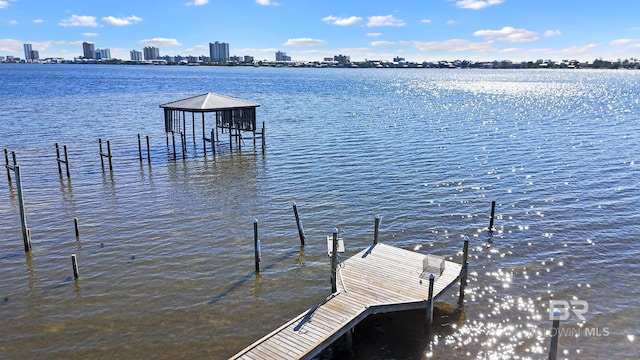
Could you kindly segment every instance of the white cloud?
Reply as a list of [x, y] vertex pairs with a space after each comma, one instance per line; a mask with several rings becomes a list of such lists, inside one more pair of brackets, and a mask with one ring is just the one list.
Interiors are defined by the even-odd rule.
[[430, 19], [423, 19], [422, 18], [421, 23], [427, 23], [427, 24], [432, 22], [432, 20]]
[[17, 25], [20, 23], [16, 20], [10, 20], [9, 23], [9, 25]]
[[183, 45], [176, 40], [177, 39], [161, 38], [151, 38], [153, 39], [148, 39], [140, 40], [139, 43], [143, 45], [152, 46], [178, 46]]
[[0, 39], [0, 52], [5, 53], [9, 53], [17, 51], [22, 51], [23, 49], [23, 42], [21, 41], [16, 40], [12, 39]]
[[376, 32], [371, 32], [366, 34], [367, 37], [379, 37], [383, 35], [382, 33]]
[[504, 27], [499, 30], [479, 30], [474, 32], [474, 36], [479, 36], [484, 37], [487, 39], [495, 39], [502, 42], [514, 43], [523, 42], [533, 42], [539, 40], [539, 37], [537, 33], [528, 30], [522, 29], [516, 29], [512, 27]]
[[96, 17], [92, 16], [86, 16], [72, 15], [70, 18], [61, 20], [58, 25], [65, 27], [71, 27], [82, 26], [95, 27], [99, 26], [96, 20]]
[[200, 6], [208, 4], [209, 0], [194, 0], [196, 1], [188, 2], [184, 5], [189, 6]]
[[324, 18], [323, 17], [322, 21], [335, 25], [343, 26], [347, 26], [356, 25], [362, 23], [363, 19], [361, 17], [353, 16], [347, 18], [343, 18], [332, 16], [328, 16]]
[[449, 20], [445, 22], [447, 23], [445, 24], [449, 25], [453, 25], [457, 22], [454, 20]]
[[622, 47], [630, 49], [636, 49], [640, 48], [640, 39], [615, 39], [617, 40], [613, 40], [609, 43], [613, 46], [618, 47]]
[[476, 42], [460, 39], [450, 39], [452, 40], [427, 42], [416, 41], [412, 42], [414, 46], [421, 51], [433, 51], [456, 52], [482, 52], [495, 51], [492, 41], [482, 42]]
[[112, 16], [102, 17], [102, 23], [109, 25], [118, 26], [125, 26], [135, 24], [141, 22], [143, 19], [136, 16], [132, 16], [120, 18], [117, 18]]
[[279, 4], [270, 0], [255, 0], [256, 4], [264, 6], [279, 6]]
[[322, 45], [326, 43], [326, 41], [318, 39], [306, 38], [297, 38], [293, 39], [289, 39], [282, 45], [287, 46], [313, 46]]
[[402, 27], [406, 25], [406, 24], [403, 20], [394, 18], [394, 15], [387, 15], [383, 16], [370, 16], [368, 19], [367, 27], [387, 26], [390, 27]]
[[373, 41], [372, 43], [371, 41], [371, 46], [377, 47], [384, 46], [389, 46], [396, 45], [396, 43], [391, 41]]
[[37, 24], [42, 23], [45, 21], [41, 19], [34, 19], [32, 22]]
[[500, 4], [506, 0], [460, 0], [456, 2], [456, 6], [460, 8], [478, 10], [487, 7]]
[[1, 9], [5, 8], [9, 6], [9, 2], [5, 0], [0, 0], [0, 9]]
[[548, 30], [544, 32], [544, 36], [547, 37], [552, 37], [561, 35], [561, 34], [560, 30]]
[[98, 35], [98, 33], [92, 32], [86, 32], [81, 34], [84, 36], [87, 37], [97, 37]]

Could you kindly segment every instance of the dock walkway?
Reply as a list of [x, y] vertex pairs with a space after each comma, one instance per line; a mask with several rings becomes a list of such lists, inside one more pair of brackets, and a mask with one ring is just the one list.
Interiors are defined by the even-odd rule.
[[424, 308], [428, 308], [429, 282], [429, 274], [435, 275], [433, 294], [434, 301], [441, 294], [460, 279], [462, 274], [462, 265], [434, 255], [427, 255], [383, 244], [375, 244], [342, 262], [339, 267], [337, 277], [338, 290], [323, 302], [312, 307], [235, 355], [232, 359], [268, 360], [279, 359], [310, 359], [353, 328], [366, 317], [372, 314]]

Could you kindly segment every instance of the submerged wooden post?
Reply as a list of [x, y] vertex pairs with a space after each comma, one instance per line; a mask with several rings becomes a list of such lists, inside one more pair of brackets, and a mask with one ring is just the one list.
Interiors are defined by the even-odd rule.
[[427, 325], [427, 330], [430, 331], [433, 322], [434, 302], [433, 296], [434, 288], [435, 277], [434, 274], [430, 274], [429, 279], [428, 301], [427, 312], [426, 317], [428, 318], [426, 319]]
[[216, 153], [216, 151], [214, 139], [214, 130], [212, 127], [211, 132], [211, 138], [212, 152], [214, 156]]
[[76, 279], [78, 279], [79, 275], [77, 259], [76, 254], [72, 254], [71, 256], [73, 271], [75, 280]]
[[139, 161], [142, 162], [143, 160], [142, 154], [141, 137], [139, 133], [137, 135], [138, 144], [139, 156]]
[[195, 146], [196, 142], [195, 127], [195, 113], [192, 112], [192, 131], [193, 143]]
[[9, 163], [8, 152], [8, 151], [5, 147], [4, 151], [6, 168], [9, 185], [11, 185], [12, 180], [11, 179], [11, 175], [10, 173], [11, 167]]
[[66, 171], [67, 177], [70, 178], [70, 173], [68, 156], [67, 145], [63, 145], [64, 155], [64, 160]]
[[462, 268], [460, 274], [460, 288], [458, 302], [458, 306], [461, 307], [463, 306], [465, 290], [467, 284], [468, 268], [468, 257], [469, 237], [465, 236], [463, 248], [463, 255]]
[[32, 249], [31, 241], [30, 232], [27, 226], [26, 214], [25, 213], [24, 197], [22, 189], [21, 174], [19, 165], [14, 165], [14, 169], [16, 178], [17, 192], [19, 203], [19, 208], [21, 225], [24, 245], [25, 253], [29, 253]]
[[264, 152], [265, 146], [265, 123], [263, 120], [262, 124], [261, 141], [262, 149]]
[[261, 252], [260, 245], [260, 241], [258, 235], [258, 221], [255, 217], [253, 221], [254, 225], [254, 248], [255, 268], [255, 272], [259, 274], [260, 268]]
[[149, 164], [151, 164], [150, 146], [150, 139], [148, 135], [146, 137], [147, 155], [147, 159]]
[[106, 141], [107, 145], [107, 154], [109, 162], [109, 168], [111, 172], [113, 170], [112, 165], [112, 157], [111, 153], [110, 140], [108, 140]]
[[102, 143], [102, 139], [100, 137], [99, 140], [99, 148], [101, 164], [102, 170], [104, 170], [104, 156]]
[[69, 168], [68, 155], [67, 146], [63, 144], [64, 153], [63, 151], [64, 156], [64, 160], [60, 155], [60, 151], [59, 144], [55, 142], [56, 154], [56, 159], [58, 167], [59, 173], [61, 176], [62, 174], [61, 162], [65, 164], [66, 172], [68, 179], [70, 176], [70, 172]]
[[59, 145], [56, 141], [55, 145], [56, 153], [56, 157], [59, 174], [62, 175], [62, 173], [61, 162]]
[[374, 238], [373, 242], [374, 244], [378, 244], [379, 225], [380, 225], [381, 217], [380, 215], [376, 215], [375, 217], [374, 232]]
[[174, 131], [170, 132], [172, 133], [172, 138], [173, 152], [174, 160], [177, 159], [176, 152], [175, 137], [175, 133]]
[[180, 135], [182, 151], [182, 155], [183, 161], [185, 158], [186, 146], [185, 141], [186, 143], [186, 134], [181, 132]]
[[333, 232], [332, 252], [331, 255], [331, 279], [332, 293], [337, 292], [337, 261], [338, 239], [338, 229], [334, 227]]
[[489, 232], [493, 232], [494, 217], [495, 213], [495, 209], [496, 201], [494, 200], [493, 199], [492, 203], [490, 221], [489, 228]]
[[301, 246], [305, 246], [305, 236], [303, 226], [300, 219], [298, 212], [297, 205], [294, 201], [293, 204], [293, 208], [297, 226], [298, 231], [300, 240]]
[[79, 238], [79, 231], [78, 218], [76, 217], [74, 217], [74, 223], [75, 235], [77, 241]]
[[559, 327], [560, 319], [558, 318], [561, 314], [558, 310], [554, 310], [554, 319], [552, 325], [552, 329], [549, 352], [548, 360], [556, 360], [557, 354], [559, 335]]

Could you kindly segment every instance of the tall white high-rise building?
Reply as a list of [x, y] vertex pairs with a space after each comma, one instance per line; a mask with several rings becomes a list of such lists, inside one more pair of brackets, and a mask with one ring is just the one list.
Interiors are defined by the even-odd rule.
[[160, 57], [159, 53], [159, 49], [155, 47], [145, 47], [143, 50], [144, 56], [144, 60], [156, 60]]
[[229, 55], [229, 43], [221, 43], [217, 41], [214, 43], [209, 43], [210, 53], [210, 58], [211, 62], [225, 62], [229, 61], [230, 56]]
[[139, 61], [143, 60], [143, 55], [141, 51], [133, 50], [131, 50], [130, 53], [130, 59], [133, 61]]
[[25, 61], [33, 60], [32, 59], [32, 44], [26, 43], [24, 45], [23, 43], [25, 58], [24, 56]]
[[86, 59], [95, 59], [96, 57], [95, 51], [95, 47], [94, 43], [87, 42], [83, 42], [83, 57]]

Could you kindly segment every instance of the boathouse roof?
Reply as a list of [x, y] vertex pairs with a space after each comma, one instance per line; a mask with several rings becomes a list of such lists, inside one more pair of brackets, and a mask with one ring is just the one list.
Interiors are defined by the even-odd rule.
[[261, 105], [256, 103], [209, 92], [207, 93], [184, 99], [160, 105], [161, 108], [173, 110], [196, 112], [210, 112], [233, 109], [253, 108], [255, 109]]

